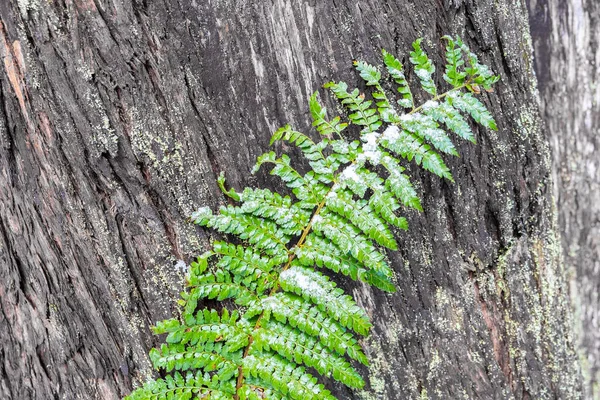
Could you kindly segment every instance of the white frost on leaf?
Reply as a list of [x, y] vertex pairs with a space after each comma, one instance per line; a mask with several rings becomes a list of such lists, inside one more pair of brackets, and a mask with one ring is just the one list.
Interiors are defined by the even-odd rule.
[[352, 164], [350, 165], [344, 169], [340, 175], [340, 182], [344, 182], [349, 180], [357, 182], [361, 180], [357, 172], [358, 165], [356, 164]]
[[212, 213], [211, 209], [207, 206], [205, 206], [198, 208], [196, 211], [191, 214], [191, 218], [195, 220], [195, 219], [199, 219], [199, 218], [212, 215]]
[[427, 80], [431, 79], [431, 76], [427, 70], [422, 68], [416, 69], [416, 75], [422, 80]]
[[311, 297], [318, 298], [323, 297], [326, 293], [323, 288], [319, 284], [303, 273], [303, 271], [296, 268], [291, 268], [284, 271], [280, 274], [280, 280], [289, 282], [291, 284], [301, 289], [303, 293]]
[[398, 127], [394, 125], [390, 125], [384, 131], [381, 139], [385, 141], [392, 142], [394, 142], [399, 139], [400, 135], [400, 131]]
[[382, 155], [378, 148], [378, 141], [381, 135], [381, 134], [375, 131], [376, 132], [370, 132], [364, 135], [361, 139], [365, 142], [363, 146], [363, 153], [361, 154], [365, 159], [369, 161], [374, 165], [379, 165], [380, 161]]
[[428, 111], [439, 106], [439, 104], [437, 101], [431, 100], [426, 101], [422, 106], [423, 111]]

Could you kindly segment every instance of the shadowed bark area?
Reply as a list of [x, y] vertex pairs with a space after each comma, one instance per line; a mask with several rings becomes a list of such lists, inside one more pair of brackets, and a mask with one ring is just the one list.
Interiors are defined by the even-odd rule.
[[214, 182], [219, 171], [225, 171], [229, 184], [237, 188], [256, 183], [281, 188], [270, 179], [248, 173], [256, 156], [267, 150], [271, 132], [287, 121], [300, 130], [311, 133], [307, 99], [326, 80], [344, 80], [356, 86], [360, 80], [352, 68], [353, 58], [378, 63], [382, 46], [406, 61], [411, 42], [420, 35], [441, 71], [444, 34], [459, 34], [502, 79], [484, 99], [498, 122], [499, 132], [477, 131], [478, 145], [459, 143], [460, 158], [446, 159], [457, 183], [453, 185], [409, 166], [423, 200], [424, 213], [406, 213], [411, 229], [398, 235], [400, 251], [389, 254], [397, 275], [398, 292], [392, 295], [345, 282], [373, 318], [375, 332], [365, 342], [372, 365], [365, 373], [370, 385], [364, 394], [333, 387], [340, 399], [507, 399], [579, 398], [581, 387], [573, 337], [568, 293], [552, 199], [551, 160], [539, 110], [526, 3], [507, 0], [342, 1], [276, 0], [266, 2], [169, 0], [13, 0], [0, 2], [0, 393], [2, 399], [119, 399], [152, 373], [146, 353], [160, 341], [148, 329], [154, 322], [177, 313], [175, 302], [183, 282], [182, 264], [205, 249], [211, 237], [187, 223], [185, 218], [200, 205], [216, 207], [226, 201]]
[[536, 70], [540, 85], [543, 114], [553, 155], [553, 177], [557, 187], [555, 197], [558, 204], [558, 212], [565, 263], [576, 289], [572, 291], [578, 326], [579, 350], [585, 377], [586, 398], [600, 398], [600, 182], [600, 140], [598, 134], [600, 127], [600, 89], [598, 82], [600, 63], [600, 3], [592, 0], [546, 1], [530, 1], [530, 14], [536, 59]]

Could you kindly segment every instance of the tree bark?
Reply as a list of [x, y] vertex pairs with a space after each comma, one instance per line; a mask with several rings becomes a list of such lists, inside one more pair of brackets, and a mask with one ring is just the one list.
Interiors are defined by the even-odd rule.
[[400, 251], [389, 254], [396, 271], [398, 291], [393, 296], [343, 281], [372, 316], [375, 331], [365, 343], [372, 365], [366, 372], [370, 388], [359, 394], [332, 387], [340, 399], [507, 399], [576, 399], [582, 395], [566, 278], [552, 193], [551, 158], [539, 107], [526, 2], [495, 0], [351, 1], [277, 0], [261, 2], [215, 0], [16, 0], [0, 2], [0, 288], [0, 397], [11, 399], [119, 399], [152, 373], [146, 351], [161, 341], [149, 329], [154, 322], [178, 313], [174, 303], [183, 284], [182, 265], [207, 248], [211, 235], [190, 225], [185, 218], [200, 205], [216, 207], [225, 201], [214, 180], [221, 170], [235, 188], [256, 184], [282, 189], [273, 179], [249, 173], [256, 156], [267, 150], [271, 132], [285, 122], [310, 133], [307, 99], [326, 80], [342, 80], [359, 85], [352, 59], [378, 63], [381, 47], [406, 58], [412, 41], [422, 35], [439, 71], [443, 56], [442, 34], [459, 34], [502, 79], [494, 92], [483, 97], [499, 123], [499, 132], [477, 131], [478, 145], [460, 143], [460, 158], [447, 159], [457, 184], [449, 184], [409, 166], [423, 200], [424, 213], [407, 213], [411, 229], [399, 237]]
[[558, 204], [558, 212], [565, 266], [570, 273], [573, 287], [573, 301], [577, 315], [577, 336], [579, 340], [579, 351], [585, 377], [586, 398], [600, 399], [600, 300], [599, 293], [600, 271], [600, 160], [598, 156], [600, 120], [600, 88], [598, 84], [600, 61], [600, 3], [590, 0], [548, 1], [530, 1], [531, 24], [535, 47], [535, 63], [540, 89], [543, 119], [545, 120], [552, 149], [553, 178], [556, 184], [555, 198]]

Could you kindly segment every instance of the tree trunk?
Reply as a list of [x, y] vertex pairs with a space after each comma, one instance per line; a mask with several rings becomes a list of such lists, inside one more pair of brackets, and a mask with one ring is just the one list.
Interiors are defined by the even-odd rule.
[[[459, 34], [502, 79], [485, 100], [499, 124], [499, 132], [478, 131], [478, 144], [459, 144], [460, 158], [447, 159], [457, 184], [451, 184], [412, 168], [425, 211], [407, 214], [411, 229], [399, 238], [400, 251], [389, 254], [396, 271], [398, 292], [392, 295], [346, 283], [371, 315], [376, 329], [365, 343], [372, 363], [368, 371], [369, 389], [360, 394], [333, 387], [340, 399], [523, 399], [580, 398], [581, 383], [566, 280], [552, 194], [551, 158], [540, 113], [526, 3], [506, 0], [338, 1], [293, 0], [249, 1], [179, 0], [16, 0], [0, 2], [0, 51], [3, 63], [0, 88], [0, 397], [11, 399], [119, 399], [152, 373], [146, 351], [160, 341], [148, 329], [156, 321], [178, 313], [175, 304], [183, 282], [182, 264], [204, 250], [211, 237], [185, 220], [200, 205], [217, 206], [225, 201], [214, 180], [224, 170], [230, 184], [238, 189], [249, 184], [274, 185], [270, 179], [249, 173], [256, 156], [267, 150], [271, 132], [285, 122], [310, 133], [307, 97], [327, 80], [342, 80], [358, 85], [352, 59], [378, 63], [381, 47], [406, 57], [412, 41], [422, 35], [439, 70], [443, 60], [442, 34]], [[560, 126], [549, 125], [556, 141]], [[576, 206], [572, 212], [586, 218]]]
[[600, 3], [594, 0], [543, 0], [530, 2], [531, 24], [535, 47], [537, 75], [539, 79], [543, 119], [546, 123], [553, 156], [553, 177], [557, 187], [555, 197], [558, 204], [558, 216], [566, 267], [576, 288], [572, 293], [577, 316], [577, 335], [580, 340], [580, 355], [585, 376], [586, 398], [600, 399], [600, 299], [599, 295], [600, 269], [600, 159], [598, 155], [600, 144], [598, 133], [600, 126], [600, 87], [598, 83], [600, 63]]

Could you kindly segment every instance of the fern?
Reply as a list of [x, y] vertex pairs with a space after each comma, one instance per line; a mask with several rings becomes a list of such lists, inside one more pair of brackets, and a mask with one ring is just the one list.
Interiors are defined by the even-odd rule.
[[[383, 62], [401, 97], [398, 101], [386, 91], [389, 82], [375, 66], [359, 61], [354, 65], [371, 90], [373, 100], [342, 82], [331, 82], [325, 85], [348, 111], [348, 122], [337, 116], [330, 120], [316, 93], [311, 96], [309, 104], [314, 126], [323, 137], [317, 142], [287, 125], [275, 132], [270, 143], [285, 141], [299, 148], [311, 169], [304, 174], [295, 169], [289, 156], [269, 152], [259, 157], [254, 172], [264, 165], [271, 165], [271, 174], [280, 177], [293, 195], [282, 195], [266, 189], [245, 188], [241, 193], [226, 188], [223, 174], [217, 179], [221, 189], [236, 204], [222, 207], [216, 214], [205, 206], [193, 214], [192, 219], [198, 225], [216, 230], [230, 239], [214, 242], [211, 249], [190, 265], [188, 288], [182, 295], [183, 317], [159, 322], [153, 330], [158, 334], [166, 334], [165, 344], [150, 353], [153, 365], [164, 372], [164, 377], [149, 381], [130, 395], [127, 399], [336, 399], [317, 379], [316, 374], [329, 377], [349, 387], [359, 389], [366, 385], [354, 363], [369, 364], [357, 338], [368, 335], [372, 326], [366, 312], [321, 270], [326, 269], [390, 292], [394, 292], [393, 271], [385, 255], [385, 249], [397, 250], [396, 228], [408, 229], [407, 219], [397, 214], [404, 208], [422, 210], [421, 202], [402, 165], [402, 158], [450, 181], [453, 175], [440, 154], [458, 155], [451, 134], [473, 142], [475, 137], [465, 115], [487, 128], [497, 129], [491, 114], [475, 96], [483, 89], [489, 90], [497, 80], [460, 39], [445, 36], [447, 64], [443, 78], [451, 87], [440, 95], [433, 77], [436, 68], [422, 48], [420, 39], [414, 42], [410, 60], [424, 92], [433, 97], [417, 107], [400, 60], [383, 50]], [[220, 311], [204, 309], [198, 306], [207, 298], [221, 302]], [[349, 124], [358, 126], [361, 134], [355, 141], [347, 131]]]

